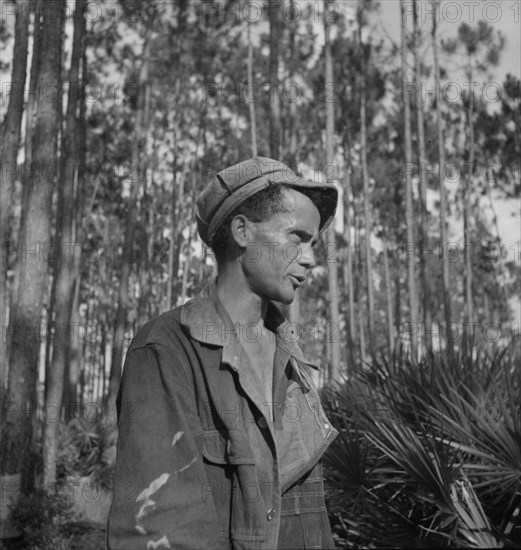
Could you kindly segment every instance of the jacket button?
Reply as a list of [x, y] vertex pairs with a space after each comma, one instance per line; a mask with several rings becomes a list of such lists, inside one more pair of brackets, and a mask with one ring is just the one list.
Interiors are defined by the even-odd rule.
[[267, 428], [268, 425], [266, 419], [264, 417], [260, 417], [258, 421], [258, 426], [261, 428]]
[[326, 424], [325, 422], [324, 427], [326, 430], [330, 428], [330, 426], [327, 422]]
[[275, 515], [276, 511], [276, 509], [274, 508], [272, 508], [268, 511], [267, 516], [267, 520], [270, 521], [272, 520]]

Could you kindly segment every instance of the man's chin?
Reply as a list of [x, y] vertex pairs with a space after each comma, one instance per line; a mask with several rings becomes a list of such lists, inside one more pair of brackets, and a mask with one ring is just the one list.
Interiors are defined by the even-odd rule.
[[290, 293], [282, 293], [272, 298], [272, 302], [273, 301], [277, 302], [286, 306], [290, 305], [294, 300], [296, 296], [296, 292], [294, 290]]
[[295, 294], [293, 294], [293, 296], [286, 298], [288, 299], [282, 300], [281, 299], [281, 303], [283, 303], [285, 305], [291, 305], [293, 302], [295, 298]]
[[263, 289], [263, 291], [258, 293], [258, 294], [263, 296], [264, 298], [276, 303], [286, 306], [290, 305], [294, 300], [296, 296], [296, 289], [292, 286], [290, 287], [282, 288], [278, 287], [278, 288]]

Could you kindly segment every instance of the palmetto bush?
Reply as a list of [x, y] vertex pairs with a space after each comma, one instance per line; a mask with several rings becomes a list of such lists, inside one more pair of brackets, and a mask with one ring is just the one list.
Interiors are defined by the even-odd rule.
[[440, 356], [431, 356], [418, 365], [397, 357], [390, 363], [383, 361], [373, 367], [353, 366], [347, 382], [322, 390], [327, 413], [340, 432], [324, 459], [331, 521], [340, 546], [354, 548], [521, 547], [521, 526], [519, 522], [521, 501], [521, 404], [519, 355], [513, 350], [499, 352], [492, 356], [474, 351], [469, 356], [461, 354], [449, 362]]
[[59, 439], [57, 475], [58, 479], [65, 479], [69, 476], [91, 476], [94, 482], [99, 483], [101, 487], [108, 489], [112, 488], [114, 469], [117, 432], [116, 427], [108, 421], [102, 420], [90, 422], [82, 418], [75, 417], [67, 423], [61, 424]]

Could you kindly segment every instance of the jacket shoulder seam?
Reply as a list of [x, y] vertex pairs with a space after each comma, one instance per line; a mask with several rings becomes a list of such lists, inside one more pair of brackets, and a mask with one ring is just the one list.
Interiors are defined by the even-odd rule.
[[[135, 349], [139, 349], [147, 346], [156, 344], [175, 349], [175, 347], [170, 345], [161, 335], [157, 334], [163, 327], [168, 326], [166, 317], [176, 310], [172, 310], [160, 316], [155, 321], [154, 325], [145, 339], [131, 342], [128, 350], [129, 352]], [[171, 319], [167, 320], [173, 324], [170, 331], [172, 336], [179, 337], [179, 333], [185, 334], [184, 333], [181, 328], [181, 323], [171, 315]]]

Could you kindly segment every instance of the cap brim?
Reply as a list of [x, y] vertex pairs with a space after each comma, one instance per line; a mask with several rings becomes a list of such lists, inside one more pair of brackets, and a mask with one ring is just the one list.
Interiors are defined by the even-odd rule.
[[319, 233], [322, 233], [330, 224], [334, 218], [338, 202], [338, 191], [333, 184], [318, 183], [308, 180], [302, 178], [293, 174], [286, 176], [284, 173], [278, 172], [277, 173], [264, 175], [244, 185], [224, 200], [208, 226], [207, 232], [208, 238], [208, 244], [211, 244], [213, 238], [217, 230], [220, 226], [233, 211], [250, 197], [266, 188], [271, 184], [278, 183], [286, 185], [306, 194], [306, 190], [320, 190], [326, 194], [331, 194], [331, 201], [324, 201], [323, 205], [317, 205], [320, 215]]

